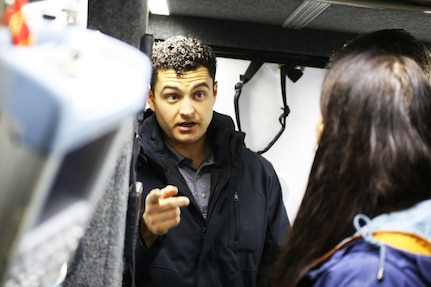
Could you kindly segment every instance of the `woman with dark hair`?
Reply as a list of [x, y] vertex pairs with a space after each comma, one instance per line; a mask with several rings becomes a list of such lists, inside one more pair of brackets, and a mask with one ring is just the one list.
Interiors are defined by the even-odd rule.
[[322, 131], [307, 188], [297, 216], [282, 248], [274, 276], [275, 286], [416, 286], [431, 286], [431, 87], [421, 69], [411, 58], [370, 51], [345, 57], [335, 62], [328, 72], [323, 83], [321, 97]]

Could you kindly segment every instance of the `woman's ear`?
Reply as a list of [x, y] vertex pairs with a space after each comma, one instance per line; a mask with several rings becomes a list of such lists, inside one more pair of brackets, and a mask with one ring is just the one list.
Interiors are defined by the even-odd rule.
[[317, 143], [319, 144], [320, 141], [320, 137], [324, 127], [323, 122], [322, 116], [320, 113], [319, 116], [318, 120], [316, 124], [316, 133]]

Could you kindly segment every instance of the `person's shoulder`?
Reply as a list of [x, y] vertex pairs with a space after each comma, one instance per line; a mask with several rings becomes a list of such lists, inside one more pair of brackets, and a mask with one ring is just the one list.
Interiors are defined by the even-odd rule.
[[[418, 282], [416, 271], [410, 272], [412, 270], [419, 270], [407, 263], [401, 258], [403, 253], [398, 250], [388, 247], [384, 259], [380, 256], [379, 249], [361, 240], [355, 242], [344, 247], [333, 254], [330, 258], [317, 268], [309, 273], [309, 276], [315, 284], [311, 285], [315, 287], [332, 286], [377, 286], [381, 287], [412, 286], [428, 286], [419, 280]], [[379, 269], [383, 266], [383, 277], [380, 281], [377, 277]], [[401, 266], [408, 268], [401, 268]], [[382, 265], [382, 259], [384, 264]]]
[[216, 112], [215, 110], [213, 113], [213, 117], [212, 121], [215, 126], [220, 127], [221, 127], [228, 130], [233, 131], [235, 130], [235, 126], [233, 120], [230, 116]]
[[245, 147], [241, 153], [241, 157], [243, 165], [244, 165], [244, 169], [248, 169], [252, 172], [257, 173], [264, 175], [268, 175], [275, 176], [276, 172], [274, 167], [272, 163], [262, 155]]
[[379, 263], [378, 256], [374, 256], [374, 254], [366, 252], [355, 252], [353, 253], [343, 249], [338, 251], [318, 268], [318, 272], [316, 272], [315, 282], [315, 286], [374, 286], [368, 284], [364, 285], [364, 282], [370, 283], [377, 280], [377, 274]]
[[271, 165], [272, 167], [272, 163], [261, 154], [260, 154], [257, 152], [250, 149], [251, 148], [244, 147], [243, 151], [244, 155], [247, 159], [247, 160], [259, 162], [265, 165]]
[[371, 253], [365, 252], [351, 252], [351, 247], [347, 246], [334, 253], [330, 258], [317, 268], [311, 271], [307, 276], [309, 281], [314, 282], [310, 286], [316, 287], [337, 286], [351, 286], [355, 287], [364, 286], [374, 286], [373, 281], [377, 284], [378, 258]]

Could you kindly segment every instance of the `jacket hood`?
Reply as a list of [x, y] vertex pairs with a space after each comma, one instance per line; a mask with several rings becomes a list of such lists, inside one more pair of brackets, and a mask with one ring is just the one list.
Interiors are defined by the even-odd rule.
[[381, 249], [377, 248], [365, 240], [358, 239], [350, 242], [337, 251], [319, 266], [309, 271], [302, 280], [299, 286], [312, 286], [316, 287], [339, 286], [380, 286], [384, 287], [405, 286], [426, 287], [431, 285], [431, 256], [424, 256], [406, 252], [389, 246], [385, 246], [383, 258]]
[[383, 229], [387, 230], [400, 231], [404, 232], [415, 233], [425, 238], [431, 242], [431, 200], [426, 200], [416, 204], [410, 208], [403, 210], [395, 212], [380, 215], [374, 218], [370, 221], [368, 225], [371, 230], [379, 230]]
[[[367, 216], [360, 214], [357, 215], [354, 220], [354, 224], [357, 231], [356, 235], [360, 235], [367, 243], [378, 248], [380, 253], [380, 260], [378, 274], [383, 278], [384, 274], [387, 246], [381, 241], [374, 237], [373, 232], [378, 231], [388, 231], [402, 233], [415, 234], [428, 241], [426, 246], [429, 249], [431, 245], [431, 200], [426, 200], [417, 204], [410, 208], [403, 210], [380, 215], [370, 220]], [[411, 253], [406, 251], [405, 256], [411, 258], [411, 262], [415, 262], [417, 271], [421, 273], [423, 278], [427, 280], [427, 283], [431, 284], [431, 256]], [[360, 221], [365, 222], [365, 225], [361, 226]]]
[[[365, 278], [374, 278], [376, 284], [383, 287], [390, 286], [431, 286], [431, 256], [427, 255], [431, 248], [431, 200], [425, 200], [407, 209], [395, 212], [380, 215], [372, 219], [362, 214], [356, 215], [353, 222], [357, 232], [352, 236], [340, 242], [337, 246], [316, 262], [317, 266], [308, 272], [303, 281], [306, 284], [302, 286], [345, 286], [364, 283]], [[407, 251], [409, 250], [422, 250], [423, 252]]]

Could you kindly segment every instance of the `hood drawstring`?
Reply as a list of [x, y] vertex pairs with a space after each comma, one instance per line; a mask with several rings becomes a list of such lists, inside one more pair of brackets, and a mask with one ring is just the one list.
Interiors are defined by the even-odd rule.
[[[354, 226], [356, 230], [362, 237], [366, 242], [371, 244], [379, 248], [380, 257], [379, 258], [379, 267], [377, 275], [377, 280], [380, 281], [384, 278], [384, 269], [386, 254], [386, 246], [380, 241], [373, 237], [373, 235], [370, 224], [371, 221], [370, 218], [363, 214], [359, 214], [354, 217]], [[361, 226], [361, 220], [365, 224]]]

